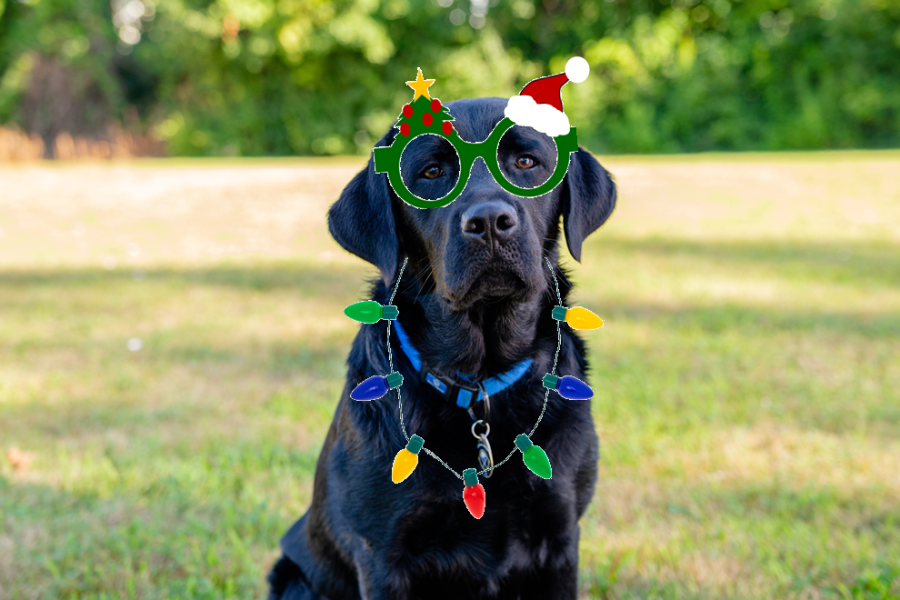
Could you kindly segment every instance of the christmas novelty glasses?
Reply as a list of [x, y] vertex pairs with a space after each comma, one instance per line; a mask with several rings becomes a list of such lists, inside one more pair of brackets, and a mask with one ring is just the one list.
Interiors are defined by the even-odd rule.
[[406, 82], [415, 92], [413, 101], [403, 107], [399, 122], [399, 132], [391, 146], [374, 148], [374, 164], [376, 173], [387, 173], [390, 184], [398, 196], [407, 203], [418, 208], [435, 208], [445, 206], [457, 198], [465, 189], [476, 159], [481, 157], [494, 179], [504, 190], [522, 197], [536, 197], [552, 191], [567, 174], [570, 154], [578, 150], [576, 133], [563, 111], [559, 89], [569, 81], [581, 82], [586, 78], [589, 70], [586, 60], [577, 57], [569, 60], [564, 73], [536, 79], [524, 87], [520, 95], [510, 98], [504, 112], [505, 116], [483, 142], [469, 142], [461, 138], [452, 123], [453, 117], [440, 100], [431, 98], [428, 89], [435, 80], [425, 80], [419, 68], [416, 81]]
[[[570, 153], [578, 150], [575, 127], [565, 136], [550, 138], [542, 134], [530, 135], [524, 132], [514, 132], [515, 136], [503, 136], [516, 125], [511, 119], [503, 118], [484, 142], [466, 142], [452, 128], [450, 134], [434, 133], [419, 120], [409, 136], [399, 135], [390, 147], [375, 148], [374, 152], [376, 173], [388, 173], [391, 185], [399, 197], [409, 204], [419, 208], [434, 208], [444, 206], [456, 199], [464, 191], [476, 158], [481, 157], [496, 182], [505, 190], [522, 197], [536, 197], [550, 192], [563, 180], [567, 171]], [[549, 153], [556, 165], [535, 165], [533, 156], [517, 157], [515, 150], [522, 147], [520, 141], [543, 147], [553, 144]], [[532, 161], [527, 169], [541, 172], [534, 173], [544, 181], [533, 187], [526, 186], [531, 173], [516, 173], [517, 162], [527, 165]], [[413, 103], [414, 119], [419, 103]], [[429, 169], [436, 169], [434, 178], [430, 177]], [[431, 113], [427, 101], [424, 107]]]

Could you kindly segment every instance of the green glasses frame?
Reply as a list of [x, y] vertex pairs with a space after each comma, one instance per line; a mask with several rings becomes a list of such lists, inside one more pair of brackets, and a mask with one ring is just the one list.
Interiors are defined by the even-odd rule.
[[[412, 206], [419, 208], [436, 208], [445, 206], [454, 200], [464, 191], [476, 158], [481, 157], [495, 180], [504, 190], [522, 197], [536, 197], [552, 191], [563, 179], [567, 173], [570, 155], [578, 150], [576, 128], [572, 126], [567, 134], [553, 138], [557, 148], [557, 163], [554, 171], [547, 181], [535, 188], [520, 188], [505, 178], [500, 168], [497, 156], [500, 142], [504, 133], [516, 124], [506, 117], [495, 126], [489, 137], [482, 142], [467, 142], [460, 137], [454, 127], [450, 134], [445, 134], [441, 131], [419, 131], [414, 135], [398, 135], [391, 146], [373, 148], [375, 173], [387, 173], [391, 186], [400, 198]], [[402, 179], [400, 165], [402, 152], [409, 143], [420, 135], [435, 135], [447, 139], [457, 152], [460, 162], [459, 178], [454, 188], [446, 195], [439, 199], [431, 200], [423, 199], [410, 192]]]

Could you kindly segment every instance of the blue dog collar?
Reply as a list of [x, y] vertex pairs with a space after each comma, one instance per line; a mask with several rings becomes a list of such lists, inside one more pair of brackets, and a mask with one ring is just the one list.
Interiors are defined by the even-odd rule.
[[530, 358], [521, 361], [505, 372], [495, 377], [491, 377], [480, 382], [473, 382], [471, 376], [458, 374], [462, 381], [455, 382], [431, 373], [425, 369], [419, 353], [415, 348], [398, 320], [394, 320], [392, 324], [396, 331], [401, 347], [414, 369], [423, 375], [425, 382], [429, 384], [449, 402], [453, 403], [462, 408], [469, 408], [473, 403], [482, 400], [482, 388], [489, 396], [500, 392], [517, 382], [529, 369], [532, 363]]

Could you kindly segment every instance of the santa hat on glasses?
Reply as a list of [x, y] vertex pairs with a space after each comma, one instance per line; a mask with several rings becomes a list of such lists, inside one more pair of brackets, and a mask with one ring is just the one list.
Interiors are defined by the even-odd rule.
[[581, 57], [573, 57], [567, 61], [564, 73], [542, 77], [534, 80], [525, 86], [518, 96], [510, 97], [504, 115], [518, 125], [528, 126], [551, 137], [555, 137], [567, 134], [570, 129], [569, 121], [563, 110], [563, 104], [561, 98], [561, 87], [569, 81], [580, 83], [586, 80], [590, 70], [587, 61]]

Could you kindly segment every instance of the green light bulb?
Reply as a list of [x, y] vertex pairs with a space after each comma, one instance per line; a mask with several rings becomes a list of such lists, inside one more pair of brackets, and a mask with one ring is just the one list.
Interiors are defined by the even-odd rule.
[[551, 479], [552, 475], [552, 468], [546, 453], [542, 448], [533, 444], [526, 434], [519, 434], [515, 441], [516, 446], [522, 451], [524, 464], [534, 473], [540, 477], [546, 479]]
[[344, 310], [345, 315], [352, 319], [362, 323], [373, 324], [382, 319], [393, 320], [397, 318], [398, 312], [397, 308], [392, 305], [382, 306], [379, 302], [372, 300], [354, 303], [348, 306]]

